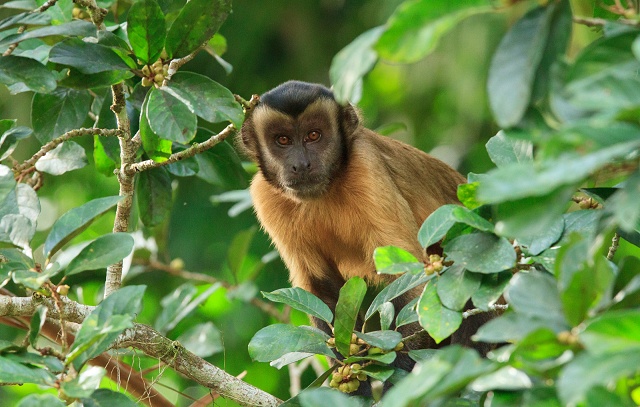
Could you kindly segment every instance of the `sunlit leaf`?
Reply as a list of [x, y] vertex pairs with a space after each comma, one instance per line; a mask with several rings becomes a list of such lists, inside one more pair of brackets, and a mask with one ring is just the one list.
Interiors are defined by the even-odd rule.
[[260, 362], [267, 362], [275, 360], [288, 353], [293, 352], [300, 352], [320, 354], [331, 357], [335, 356], [325, 343], [329, 336], [317, 329], [309, 327], [298, 327], [290, 325], [280, 324], [274, 324], [266, 327], [257, 332], [251, 340], [248, 347], [249, 354], [253, 360]]
[[416, 308], [420, 324], [434, 340], [438, 344], [456, 331], [462, 322], [462, 313], [457, 311], [446, 308], [442, 303], [437, 293], [437, 285], [435, 281], [431, 281], [425, 287]]
[[335, 311], [334, 331], [336, 347], [343, 356], [349, 356], [349, 350], [352, 335], [361, 305], [367, 290], [366, 282], [362, 278], [354, 277], [347, 281], [340, 291]]
[[129, 234], [123, 233], [112, 233], [100, 237], [87, 245], [69, 264], [65, 271], [65, 275], [72, 275], [87, 270], [94, 270], [104, 268], [110, 265], [118, 262], [130, 254], [133, 248], [134, 240]]
[[327, 305], [314, 295], [300, 288], [295, 287], [293, 288], [283, 288], [269, 293], [265, 292], [262, 292], [263, 296], [271, 301], [284, 303], [289, 305], [294, 308], [299, 310], [304, 313], [322, 320], [326, 322], [331, 323], [333, 319], [333, 314]]
[[146, 105], [146, 114], [151, 130], [161, 138], [185, 144], [191, 141], [196, 133], [197, 119], [191, 108], [169, 92], [162, 89], [152, 88], [149, 93]]
[[127, 18], [127, 34], [133, 50], [137, 58], [144, 63], [150, 64], [155, 62], [159, 57], [164, 47], [166, 34], [165, 21], [161, 8], [155, 0], [143, 0], [133, 4], [129, 10]]

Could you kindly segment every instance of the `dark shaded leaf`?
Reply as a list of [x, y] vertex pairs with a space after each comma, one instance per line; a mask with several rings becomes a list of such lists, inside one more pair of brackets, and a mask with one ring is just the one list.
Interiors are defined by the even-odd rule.
[[71, 130], [80, 128], [86, 119], [90, 109], [91, 97], [87, 91], [77, 91], [69, 89], [60, 88], [49, 94], [35, 94], [32, 103], [32, 124], [36, 138], [43, 144]]
[[516, 254], [512, 246], [507, 239], [499, 237], [488, 233], [480, 232], [457, 237], [444, 246], [444, 251], [447, 255], [449, 259], [470, 271], [482, 273], [496, 273], [514, 267], [516, 259]]
[[37, 61], [24, 57], [10, 55], [8, 56], [0, 56], [0, 82], [8, 86], [10, 93], [14, 94], [31, 90], [35, 92], [46, 93], [53, 91], [57, 86], [56, 79], [53, 73]]
[[140, 172], [136, 188], [136, 200], [140, 218], [145, 226], [151, 227], [156, 226], [163, 222], [172, 206], [172, 193], [171, 180], [166, 169], [162, 167]]
[[127, 71], [135, 67], [135, 62], [128, 57], [119, 55], [113, 51], [111, 47], [104, 46], [96, 43], [86, 42], [76, 38], [71, 38], [56, 44], [51, 50], [49, 56], [49, 61], [76, 68], [80, 73], [87, 74], [92, 74], [101, 72], [122, 70]]

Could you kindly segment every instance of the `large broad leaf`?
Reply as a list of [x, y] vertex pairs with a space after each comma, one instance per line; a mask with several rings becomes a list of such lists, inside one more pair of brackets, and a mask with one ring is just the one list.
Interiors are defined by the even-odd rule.
[[56, 44], [51, 50], [49, 56], [49, 61], [73, 67], [83, 74], [91, 74], [108, 71], [127, 70], [135, 67], [134, 61], [127, 56], [118, 54], [109, 47], [90, 42], [86, 42], [76, 38], [71, 38]]
[[119, 196], [112, 196], [93, 200], [79, 207], [71, 209], [59, 218], [54, 224], [44, 244], [44, 254], [46, 258], [51, 258], [52, 255], [71, 239], [76, 236], [89, 226], [91, 222], [117, 204], [122, 198]]
[[556, 281], [548, 274], [543, 272], [532, 272], [530, 273], [518, 273], [510, 281], [505, 297], [510, 306], [517, 314], [537, 318], [548, 323], [550, 328], [557, 332], [558, 327], [568, 328], [558, 290], [556, 285]]
[[167, 34], [165, 48], [170, 58], [178, 58], [183, 57], [191, 53], [210, 39], [216, 33], [231, 11], [231, 0], [191, 0], [182, 8], [178, 16], [171, 26]]
[[87, 270], [101, 269], [118, 262], [130, 254], [133, 248], [134, 240], [129, 234], [121, 233], [112, 233], [101, 237], [88, 244], [69, 264], [65, 271], [65, 275], [72, 275]]
[[381, 331], [375, 331], [366, 333], [356, 332], [357, 337], [361, 339], [371, 346], [380, 348], [388, 351], [392, 350], [399, 344], [402, 339], [402, 335], [400, 332], [389, 330], [383, 330]]
[[361, 405], [356, 398], [352, 398], [339, 391], [325, 387], [303, 391], [298, 397], [300, 406], [305, 407], [324, 407], [329, 406], [352, 407], [361, 407]]
[[492, 161], [499, 167], [514, 163], [523, 162], [531, 162], [533, 159], [533, 144], [529, 141], [510, 138], [505, 132], [501, 130], [486, 143], [486, 149]]
[[578, 356], [565, 367], [560, 373], [557, 383], [557, 387], [558, 393], [564, 405], [576, 405], [581, 399], [585, 397], [586, 392], [593, 387], [600, 385], [605, 386], [611, 383], [615, 383], [617, 379], [636, 374], [640, 363], [640, 350], [627, 351], [593, 354], [584, 352]]
[[495, 273], [515, 267], [516, 257], [516, 253], [511, 244], [507, 239], [483, 232], [461, 235], [457, 237], [444, 246], [444, 251], [447, 255], [449, 259], [471, 271], [482, 273]]
[[334, 98], [340, 103], [345, 103], [349, 102], [356, 103], [360, 100], [362, 91], [362, 79], [365, 74], [369, 72], [377, 60], [377, 54], [372, 48], [384, 30], [384, 27], [377, 27], [367, 31], [359, 36], [352, 42], [335, 55], [330, 68], [330, 78], [333, 85]]
[[262, 292], [263, 296], [271, 301], [284, 303], [304, 313], [322, 320], [326, 322], [331, 323], [333, 319], [333, 314], [327, 305], [314, 295], [298, 287], [292, 288], [284, 288], [269, 293], [265, 292]]
[[179, 72], [173, 76], [168, 86], [180, 97], [189, 103], [196, 115], [212, 123], [227, 121], [232, 123], [239, 129], [242, 125], [244, 118], [244, 113], [242, 108], [228, 89], [216, 82], [205, 76], [189, 72]]
[[428, 217], [422, 225], [418, 233], [418, 239], [421, 245], [426, 248], [436, 243], [445, 237], [446, 233], [457, 223], [465, 224], [479, 230], [487, 232], [493, 232], [494, 228], [493, 224], [480, 216], [476, 212], [464, 207], [457, 205], [450, 204], [441, 206]]
[[26, 39], [47, 37], [57, 35], [79, 36], [83, 37], [92, 36], [96, 37], [96, 27], [92, 23], [82, 20], [75, 20], [64, 24], [47, 26], [29, 31], [19, 34], [10, 35], [0, 40], [0, 47], [26, 40]]
[[121, 82], [126, 79], [130, 78], [134, 76], [133, 72], [127, 70], [107, 71], [88, 75], [80, 72], [74, 68], [70, 68], [68, 73], [59, 83], [60, 86], [76, 89], [91, 89], [107, 87]]
[[554, 159], [545, 160], [536, 165], [528, 162], [514, 163], [488, 172], [479, 184], [477, 191], [477, 198], [484, 203], [495, 203], [533, 196], [541, 196], [549, 193], [564, 185], [572, 185], [580, 182], [589, 175], [614, 159], [626, 156], [640, 146], [640, 139], [605, 148], [593, 153], [582, 156], [572, 153], [566, 154]]
[[67, 364], [73, 363], [77, 370], [87, 361], [106, 351], [113, 342], [124, 330], [133, 326], [133, 319], [140, 310], [145, 286], [128, 286], [119, 289], [104, 300], [86, 317], [81, 326], [70, 349], [66, 359]]
[[366, 282], [362, 278], [354, 277], [347, 281], [340, 291], [338, 300], [336, 306], [335, 314], [334, 331], [336, 347], [341, 354], [346, 357], [349, 356], [349, 351], [352, 335], [361, 305], [367, 290]]
[[56, 78], [53, 73], [40, 63], [30, 58], [10, 55], [8, 56], [0, 56], [0, 82], [6, 85], [11, 93], [14, 94], [30, 90], [35, 92], [46, 93], [53, 91], [57, 87]]
[[48, 25], [51, 21], [51, 17], [45, 13], [33, 12], [24, 12], [6, 18], [0, 21], [0, 31], [13, 25]]
[[443, 305], [448, 308], [453, 310], [462, 311], [467, 302], [480, 286], [483, 276], [480, 274], [467, 271], [461, 265], [455, 264], [442, 273], [438, 280], [437, 289], [438, 295]]
[[290, 325], [280, 324], [275, 324], [266, 327], [257, 332], [251, 340], [248, 347], [249, 354], [253, 360], [260, 362], [269, 362], [277, 359], [288, 353], [295, 352], [300, 352], [326, 355], [330, 357], [336, 357], [326, 344], [326, 340], [330, 337], [318, 329], [307, 327], [298, 327]]
[[446, 308], [442, 303], [437, 293], [437, 285], [435, 281], [431, 281], [425, 287], [416, 308], [420, 324], [434, 340], [438, 344], [456, 331], [462, 322], [462, 313], [457, 311]]
[[640, 351], [640, 326], [637, 321], [640, 321], [640, 310], [624, 310], [606, 313], [589, 322], [583, 332], [579, 333], [580, 341], [589, 352], [596, 354], [613, 352]]
[[168, 214], [172, 204], [172, 195], [171, 180], [166, 169], [162, 167], [157, 168], [145, 171], [140, 174], [136, 186], [136, 200], [140, 217], [145, 226], [151, 227], [160, 224]]
[[141, 108], [139, 125], [140, 137], [142, 142], [142, 146], [146, 154], [153, 160], [157, 162], [162, 162], [168, 159], [172, 152], [172, 141], [170, 140], [161, 139], [151, 128], [149, 124], [146, 112], [146, 107], [148, 102], [150, 91], [145, 98]]
[[108, 389], [101, 388], [96, 390], [88, 397], [81, 398], [82, 405], [86, 407], [116, 406], [121, 407], [135, 407], [139, 405], [124, 394]]
[[161, 138], [185, 144], [190, 142], [196, 134], [197, 119], [191, 107], [186, 105], [184, 102], [165, 89], [152, 88], [149, 92], [146, 104], [146, 114], [151, 130]]
[[66, 172], [81, 168], [82, 168], [87, 164], [87, 160], [84, 148], [72, 141], [68, 141], [59, 145], [54, 149], [48, 152], [40, 159], [36, 162], [35, 167], [39, 171], [55, 175], [60, 175]]
[[374, 252], [374, 261], [377, 272], [381, 274], [396, 274], [408, 272], [418, 273], [424, 271], [424, 264], [420, 262], [410, 253], [397, 247], [391, 246], [382, 247], [376, 248]]
[[4, 356], [0, 356], [0, 383], [12, 384], [19, 383], [33, 383], [41, 385], [52, 386], [55, 382], [55, 376], [46, 369], [30, 367], [12, 360]]
[[486, 7], [473, 8], [476, 6], [486, 6], [486, 1], [478, 0], [459, 2], [444, 0], [415, 0], [403, 2], [389, 19], [385, 30], [375, 48], [382, 58], [395, 62], [410, 63], [418, 61], [434, 51], [441, 38], [464, 19], [472, 15], [482, 12], [491, 11], [491, 9]]
[[158, 60], [165, 44], [166, 31], [164, 15], [161, 8], [155, 0], [143, 0], [133, 4], [130, 9], [127, 18], [127, 32], [129, 41], [136, 57], [144, 63], [150, 64]]
[[532, 10], [514, 24], [501, 41], [491, 61], [488, 80], [488, 90], [490, 106], [497, 122], [502, 127], [508, 128], [519, 123], [529, 105], [536, 72], [544, 53], [549, 32], [550, 22], [556, 5], [551, 5], [547, 7], [539, 7]]
[[50, 94], [35, 94], [32, 103], [32, 125], [37, 139], [43, 144], [63, 134], [68, 131], [82, 127], [90, 109], [91, 97], [89, 93], [85, 91], [77, 91], [69, 89], [60, 88]]

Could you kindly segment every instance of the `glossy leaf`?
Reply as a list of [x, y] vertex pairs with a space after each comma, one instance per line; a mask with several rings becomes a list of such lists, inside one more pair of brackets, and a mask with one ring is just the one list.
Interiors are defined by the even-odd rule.
[[12, 277], [14, 282], [24, 286], [33, 290], [39, 290], [43, 285], [46, 282], [58, 274], [61, 270], [57, 263], [51, 263], [44, 271], [38, 272], [31, 270], [14, 270]]
[[435, 281], [431, 281], [425, 287], [416, 307], [420, 324], [434, 340], [436, 344], [449, 337], [452, 333], [456, 331], [462, 322], [462, 313], [457, 311], [446, 308], [442, 303], [437, 293], [437, 285]]
[[64, 86], [70, 88], [82, 90], [83, 89], [89, 89], [104, 88], [121, 82], [126, 79], [130, 78], [134, 76], [133, 72], [120, 70], [116, 71], [106, 71], [88, 75], [84, 74], [73, 68], [69, 68], [69, 72], [59, 83], [60, 86]]
[[418, 239], [422, 247], [428, 247], [438, 242], [445, 236], [448, 231], [456, 222], [452, 215], [453, 209], [457, 206], [450, 204], [441, 206], [432, 213], [429, 216], [422, 225], [418, 233]]
[[340, 291], [335, 310], [334, 333], [337, 350], [344, 356], [349, 356], [349, 348], [353, 332], [361, 305], [367, 290], [366, 282], [362, 278], [354, 277], [347, 281]]
[[249, 354], [254, 361], [263, 362], [268, 362], [277, 359], [290, 352], [302, 352], [326, 355], [330, 357], [335, 356], [325, 343], [329, 336], [317, 329], [309, 327], [298, 327], [290, 325], [280, 324], [274, 324], [266, 327], [257, 332], [251, 340], [248, 347]]
[[375, 331], [366, 333], [356, 332], [357, 337], [361, 339], [370, 345], [374, 347], [378, 347], [386, 351], [393, 350], [398, 343], [402, 340], [402, 336], [399, 332], [388, 330], [381, 331]]
[[57, 86], [56, 79], [53, 73], [40, 63], [30, 58], [10, 55], [8, 56], [0, 56], [0, 82], [8, 87], [10, 92], [14, 94], [31, 90], [35, 92], [44, 93], [52, 92]]
[[335, 55], [332, 61], [329, 74], [333, 88], [334, 96], [339, 103], [345, 103], [350, 102], [355, 104], [360, 100], [362, 91], [362, 77], [371, 70], [377, 60], [377, 54], [372, 47], [378, 40], [385, 27], [375, 27], [358, 36], [357, 38]]
[[129, 398], [124, 394], [108, 389], [101, 388], [96, 390], [89, 396], [81, 399], [83, 406], [88, 407], [112, 406], [127, 407], [136, 407], [137, 403]]
[[92, 36], [96, 37], [96, 27], [90, 22], [82, 20], [75, 20], [64, 24], [47, 26], [24, 32], [20, 34], [16, 34], [10, 35], [4, 38], [0, 39], [0, 47], [26, 40], [26, 39], [47, 37], [57, 35], [79, 36], [83, 37]]
[[9, 384], [16, 383], [32, 383], [42, 385], [53, 386], [55, 380], [55, 376], [45, 369], [29, 367], [27, 365], [21, 364], [4, 356], [0, 356], [0, 383], [5, 383]]
[[84, 167], [87, 163], [87, 160], [84, 148], [72, 141], [68, 141], [59, 145], [54, 149], [48, 152], [40, 159], [36, 162], [35, 167], [39, 171], [55, 175], [60, 175], [67, 172]]
[[170, 58], [178, 58], [186, 56], [211, 39], [226, 19], [231, 10], [231, 4], [230, 0], [191, 0], [182, 7], [179, 14], [169, 29], [167, 35], [165, 45], [166, 50]]
[[[69, 89], [60, 88], [50, 94], [35, 94], [32, 103], [32, 124], [36, 138], [43, 144], [71, 130], [80, 128], [86, 119], [90, 108], [91, 97], [87, 91], [77, 91]], [[40, 114], [37, 112], [46, 112], [46, 114]]]
[[127, 286], [121, 288], [102, 301], [85, 319], [78, 332], [66, 358], [66, 364], [74, 363], [76, 370], [87, 361], [97, 356], [106, 350], [119, 335], [126, 329], [132, 327], [134, 317], [140, 310], [145, 286]]
[[375, 47], [382, 58], [395, 62], [408, 63], [416, 62], [433, 52], [443, 36], [460, 23], [464, 19], [472, 15], [491, 10], [483, 7], [474, 8], [473, 6], [486, 5], [486, 1], [478, 0], [459, 2], [454, 2], [443, 0], [422, 1], [407, 1], [400, 5], [389, 19], [386, 29]]
[[160, 167], [140, 173], [136, 187], [136, 200], [140, 217], [145, 226], [151, 227], [156, 226], [163, 222], [172, 206], [172, 195], [171, 180], [165, 168]]
[[127, 18], [127, 35], [135, 55], [139, 59], [144, 63], [151, 64], [158, 60], [165, 44], [166, 31], [164, 15], [156, 0], [143, 0], [133, 4], [129, 10]]
[[326, 322], [331, 323], [333, 319], [333, 314], [327, 305], [314, 295], [298, 287], [291, 288], [287, 288], [279, 289], [269, 293], [265, 292], [262, 292], [263, 296], [271, 301], [284, 303], [304, 313], [322, 320]]
[[450, 260], [470, 271], [481, 273], [495, 273], [515, 267], [516, 258], [516, 254], [511, 244], [507, 239], [499, 237], [488, 233], [480, 232], [459, 236], [447, 243], [444, 247], [444, 251]]
[[146, 112], [150, 92], [148, 92], [142, 105], [139, 124], [140, 136], [142, 142], [142, 146], [146, 154], [152, 159], [157, 162], [162, 162], [168, 159], [172, 152], [172, 141], [170, 140], [161, 139], [151, 128], [149, 124]]
[[515, 139], [508, 137], [506, 133], [501, 130], [486, 143], [486, 149], [492, 161], [499, 167], [513, 163], [524, 162], [531, 162], [533, 159], [533, 146], [531, 142], [524, 140]]
[[123, 70], [128, 70], [136, 66], [130, 58], [125, 56], [125, 60], [110, 48], [96, 43], [86, 42], [76, 38], [71, 38], [55, 45], [51, 50], [49, 56], [49, 61], [73, 67], [83, 74], [90, 74], [108, 71]]
[[365, 315], [365, 320], [367, 320], [376, 313], [381, 305], [398, 297], [408, 291], [423, 284], [432, 279], [434, 275], [428, 276], [422, 273], [418, 274], [406, 273], [399, 277], [380, 291], [372, 302]]
[[55, 222], [44, 243], [44, 254], [48, 259], [65, 244], [80, 233], [89, 226], [92, 221], [116, 205], [122, 198], [118, 196], [113, 196], [95, 199], [79, 207], [74, 208], [65, 213]]
[[519, 273], [512, 277], [505, 295], [507, 301], [516, 313], [533, 317], [549, 322], [551, 327], [568, 326], [565, 318], [562, 312], [563, 308], [555, 281], [549, 274], [541, 272], [533, 272], [529, 273]]
[[398, 327], [413, 323], [418, 321], [418, 317], [415, 309], [416, 303], [417, 305], [418, 298], [414, 298], [398, 312], [396, 320], [396, 327]]
[[438, 296], [444, 306], [452, 310], [462, 311], [467, 302], [479, 287], [483, 276], [480, 274], [467, 271], [460, 265], [455, 264], [442, 273], [438, 281], [437, 288]]
[[120, 261], [130, 254], [133, 248], [134, 242], [133, 238], [129, 234], [123, 233], [112, 233], [100, 237], [90, 243], [70, 262], [65, 271], [65, 275], [72, 275], [83, 271], [100, 269], [116, 263]]
[[168, 91], [162, 89], [152, 88], [149, 92], [146, 107], [146, 114], [151, 130], [161, 138], [185, 144], [190, 142], [196, 134], [197, 119], [190, 107], [186, 105], [183, 101], [174, 96]]
[[[13, 126], [8, 129], [4, 130], [0, 130], [0, 161], [5, 159], [12, 154], [16, 147], [19, 141], [26, 138], [32, 134], [33, 130], [27, 127], [23, 126], [19, 126], [13, 127]], [[6, 120], [0, 120], [1, 123]]]
[[0, 30], [3, 30], [9, 27], [16, 25], [48, 25], [51, 21], [51, 17], [47, 14], [36, 12], [24, 12], [22, 13], [16, 14], [6, 18], [0, 21]]
[[196, 115], [209, 122], [214, 123], [228, 121], [232, 123], [239, 129], [244, 121], [244, 113], [242, 108], [229, 90], [218, 83], [205, 76], [190, 72], [179, 72], [172, 77], [169, 86], [177, 95], [189, 103]]
[[378, 273], [383, 274], [396, 274], [408, 272], [418, 273], [424, 271], [424, 264], [420, 262], [410, 253], [400, 248], [392, 246], [387, 246], [376, 248], [374, 252], [374, 262]]

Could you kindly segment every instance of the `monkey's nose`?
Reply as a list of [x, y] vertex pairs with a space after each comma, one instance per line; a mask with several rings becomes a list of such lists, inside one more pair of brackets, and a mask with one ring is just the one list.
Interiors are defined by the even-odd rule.
[[292, 172], [295, 173], [304, 173], [308, 172], [311, 168], [311, 163], [308, 161], [302, 161], [304, 162], [299, 162], [292, 165]]

